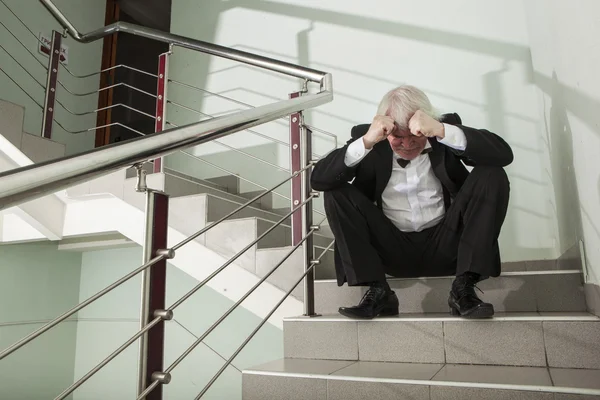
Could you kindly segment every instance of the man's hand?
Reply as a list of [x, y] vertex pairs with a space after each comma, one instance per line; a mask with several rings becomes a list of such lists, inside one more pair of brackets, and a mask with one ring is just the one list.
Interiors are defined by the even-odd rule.
[[377, 143], [381, 141], [386, 139], [396, 128], [395, 121], [390, 116], [384, 116], [378, 115], [374, 117], [374, 118], [367, 133], [362, 138], [366, 149], [371, 149]]
[[439, 122], [422, 111], [421, 110], [417, 110], [410, 120], [408, 125], [411, 133], [416, 136], [437, 137], [441, 139], [445, 138], [445, 131], [443, 123]]

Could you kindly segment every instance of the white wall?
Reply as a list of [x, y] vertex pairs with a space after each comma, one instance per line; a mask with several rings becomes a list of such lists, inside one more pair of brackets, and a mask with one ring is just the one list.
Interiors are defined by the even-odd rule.
[[524, 2], [527, 13], [533, 60], [533, 77], [539, 92], [540, 110], [544, 128], [543, 134], [551, 155], [551, 172], [554, 177], [554, 191], [556, 195], [556, 213], [558, 217], [561, 249], [566, 249], [575, 244], [578, 237], [584, 240], [588, 268], [592, 283], [600, 284], [600, 168], [597, 163], [600, 146], [600, 79], [597, 72], [600, 67], [600, 25], [597, 20], [600, 13], [600, 3], [594, 0], [583, 0], [575, 2], [567, 2], [556, 0], [535, 0]]
[[[6, 31], [7, 27], [47, 67], [48, 58], [37, 51], [38, 40], [6, 9], [5, 4], [0, 4], [0, 20], [6, 27], [0, 26], [0, 43], [5, 50], [0, 49], [0, 66], [4, 72], [0, 72], [0, 98], [24, 106], [26, 110], [24, 130], [29, 133], [39, 135], [41, 131], [42, 113], [41, 108], [22, 91], [6, 74], [15, 80], [38, 104], [43, 104], [45, 90], [13, 60], [6, 54], [6, 50], [32, 74], [39, 83], [46, 84], [46, 70]], [[104, 26], [105, 0], [54, 0], [55, 4], [80, 31], [89, 32]], [[39, 1], [5, 0], [6, 5], [31, 29], [36, 36], [41, 32], [50, 37], [52, 29], [63, 30]], [[69, 38], [62, 41], [69, 47], [69, 61], [67, 67], [74, 75], [86, 75], [100, 70], [101, 62], [102, 40], [89, 44], [80, 44]], [[93, 148], [95, 132], [70, 134], [54, 123], [53, 140], [65, 144], [67, 154], [74, 154]], [[60, 87], [57, 91], [57, 97], [72, 113], [83, 113], [97, 109], [97, 94], [76, 98]], [[65, 128], [71, 131], [85, 130], [96, 125], [96, 115], [74, 116], [57, 104], [55, 117]], [[87, 93], [98, 89], [99, 75], [81, 79], [71, 76], [62, 66], [59, 71], [59, 80], [73, 93]]]
[[[339, 0], [326, 1], [305, 0], [198, 2], [191, 0], [173, 0], [172, 30], [176, 33], [332, 72], [334, 77], [335, 101], [307, 114], [308, 121], [321, 128], [336, 133], [341, 144], [348, 140], [352, 125], [371, 121], [380, 97], [389, 89], [400, 84], [409, 83], [423, 88], [442, 112], [458, 112], [467, 125], [489, 128], [504, 137], [513, 147], [516, 161], [508, 168], [512, 190], [510, 208], [501, 238], [501, 248], [504, 261], [551, 258], [559, 256], [559, 241], [550, 163], [543, 123], [538, 111], [538, 96], [533, 81], [527, 27], [522, 0], [513, 0], [500, 2], [475, 0], [441, 1], [378, 0], [374, 2]], [[299, 87], [296, 80], [224, 60], [197, 55], [178, 49], [172, 58], [171, 77], [256, 105], [284, 98]], [[283, 177], [267, 167], [250, 169], [244, 157], [230, 153], [211, 156], [213, 161], [251, 179], [271, 185]], [[178, 101], [209, 113], [234, 110], [241, 106], [211, 97], [204, 99], [195, 92], [171, 86], [170, 95]], [[267, 144], [265, 150], [247, 133], [237, 133], [229, 142], [287, 166], [287, 148]], [[287, 128], [273, 123], [257, 130], [283, 139], [287, 137]], [[326, 153], [332, 146], [332, 140], [316, 133], [316, 153]], [[186, 111], [170, 108], [170, 119], [191, 121], [198, 117]], [[176, 168], [215, 173], [195, 162], [185, 167], [181, 161]], [[197, 154], [217, 152], [213, 146]]]
[[[0, 246], [0, 349], [6, 348], [49, 321], [76, 305], [78, 301], [81, 255], [76, 253], [66, 253], [57, 251], [56, 244], [46, 243], [7, 245]], [[72, 321], [63, 323], [46, 333], [0, 362], [0, 398], [14, 400], [27, 400], [54, 397], [72, 383], [75, 358], [76, 323]]]
[[[80, 312], [77, 327], [77, 353], [75, 365], [75, 380], [79, 378], [139, 330], [140, 277], [135, 277], [89, 307]], [[200, 345], [173, 372], [173, 380], [165, 389], [165, 399], [193, 398], [212, 377], [251, 331], [259, 322], [258, 318], [244, 309], [238, 309]], [[176, 310], [174, 320], [166, 324], [166, 340], [165, 363], [170, 364], [234, 303], [206, 286]], [[282, 331], [268, 323], [207, 393], [206, 399], [241, 399], [241, 369], [283, 357]], [[85, 299], [141, 264], [142, 250], [138, 247], [120, 249], [104, 250], [83, 253], [82, 261], [80, 301]], [[74, 399], [97, 399], [100, 392], [106, 398], [135, 398], [136, 382], [137, 348], [135, 344], [75, 392]], [[167, 305], [171, 304], [196, 285], [197, 281], [175, 267], [169, 266], [167, 280]]]

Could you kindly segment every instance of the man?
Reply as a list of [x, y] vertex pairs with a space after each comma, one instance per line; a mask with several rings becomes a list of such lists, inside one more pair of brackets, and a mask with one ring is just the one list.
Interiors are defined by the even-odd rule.
[[[342, 148], [333, 151], [315, 165], [311, 180], [314, 190], [323, 191], [326, 215], [335, 238], [335, 263], [338, 285], [370, 286], [358, 306], [340, 308], [339, 312], [347, 317], [369, 319], [379, 316], [390, 316], [399, 314], [399, 300], [386, 281], [386, 274], [396, 277], [419, 277], [456, 275], [451, 288], [448, 302], [452, 314], [468, 318], [488, 318], [494, 315], [493, 305], [482, 301], [474, 291], [476, 283], [486, 278], [499, 276], [501, 265], [497, 240], [506, 214], [509, 197], [509, 182], [503, 168], [513, 162], [512, 150], [503, 139], [491, 132], [462, 125], [458, 114], [448, 114], [437, 117], [427, 96], [420, 90], [411, 86], [401, 86], [387, 93], [382, 100], [372, 123], [355, 126], [351, 133], [352, 139]], [[474, 167], [470, 174], [463, 164]]]

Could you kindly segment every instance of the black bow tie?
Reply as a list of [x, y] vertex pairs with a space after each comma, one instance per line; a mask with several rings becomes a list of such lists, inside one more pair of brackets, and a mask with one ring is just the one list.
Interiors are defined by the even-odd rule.
[[[401, 158], [395, 159], [400, 167], [405, 168], [410, 162], [410, 160], [406, 160]], [[425, 148], [421, 153], [422, 154], [426, 154], [432, 151], [432, 149], [430, 146], [429, 148]]]

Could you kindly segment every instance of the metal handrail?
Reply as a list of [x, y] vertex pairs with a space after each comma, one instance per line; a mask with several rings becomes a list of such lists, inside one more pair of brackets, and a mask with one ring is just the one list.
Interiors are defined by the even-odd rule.
[[[314, 234], [325, 220], [324, 218], [320, 223], [311, 229], [285, 256], [250, 289], [217, 320], [180, 355], [165, 371], [166, 374], [170, 374], [195, 348], [227, 318], [240, 305], [263, 283], [275, 272], [280, 268], [283, 264], [308, 238], [310, 236]], [[138, 398], [141, 399], [152, 391], [160, 383], [154, 380]]]
[[99, 371], [111, 361], [124, 351], [128, 347], [145, 334], [152, 328], [160, 322], [163, 321], [163, 317], [156, 317], [151, 321], [142, 329], [137, 332], [129, 339], [98, 364], [81, 378], [75, 382], [58, 395], [54, 400], [61, 400], [67, 397]]
[[91, 77], [97, 75], [119, 68], [124, 68], [140, 73], [156, 78], [159, 77], [155, 74], [123, 64], [116, 65], [93, 73], [82, 75], [78, 75], [71, 72], [61, 61], [61, 66], [72, 76], [79, 79]]
[[[172, 79], [167, 80], [172, 83], [205, 93], [231, 102], [251, 108], [256, 107], [252, 105], [227, 96], [213, 92], [188, 84]], [[311, 125], [305, 124], [304, 126], [312, 130], [313, 131], [318, 132], [330, 137], [334, 138], [335, 147], [336, 149], [338, 144], [337, 139], [337, 135], [323, 129], [317, 128]], [[266, 135], [261, 134], [257, 132], [252, 132], [252, 133], [271, 139], [289, 147], [288, 143], [271, 138]]]
[[268, 122], [285, 115], [328, 102], [332, 99], [332, 94], [326, 91], [263, 106], [177, 128], [92, 150], [81, 154], [17, 169], [0, 174], [0, 210], [21, 202], [35, 199], [87, 180], [105, 175], [124, 167], [173, 153], [178, 150], [210, 141], [253, 126]]
[[83, 43], [89, 43], [119, 32], [128, 33], [154, 40], [220, 57], [229, 59], [262, 68], [314, 82], [320, 83], [322, 88], [328, 91], [332, 90], [331, 77], [328, 73], [266, 57], [218, 45], [133, 24], [125, 22], [117, 22], [94, 31], [84, 34], [80, 33], [74, 26], [50, 0], [40, 0], [54, 17], [68, 32], [76, 41]]
[[124, 86], [131, 89], [139, 92], [154, 98], [156, 98], [156, 95], [122, 82], [105, 87], [90, 92], [84, 93], [75, 93], [70, 90], [59, 80], [57, 80], [58, 84], [69, 93], [74, 96], [81, 97], [96, 94], [102, 91], [112, 89], [120, 86]]
[[[277, 310], [309, 273], [311, 273], [315, 266], [319, 264], [321, 259], [330, 248], [334, 245], [335, 241], [332, 241], [324, 251], [315, 259], [311, 260], [305, 271], [292, 287], [286, 293], [283, 297], [271, 310], [263, 319], [259, 324], [240, 346], [235, 351], [221, 368], [207, 384], [194, 400], [199, 400], [208, 390], [244, 348], [258, 332]], [[139, 397], [137, 400], [141, 400]]]
[[[146, 269], [167, 258], [166, 254], [161, 254], [121, 278], [68, 311], [44, 325], [17, 342], [0, 352], [0, 360], [1, 360], [14, 352], [79, 311], [97, 300]], [[264, 197], [268, 192], [259, 194], [255, 197], [218, 220], [210, 224], [194, 234], [190, 236], [173, 247], [172, 250], [175, 251], [187, 244], [225, 220], [236, 214], [238, 212]], [[274, 186], [271, 190], [274, 190], [300, 174], [307, 168], [301, 170]]]

